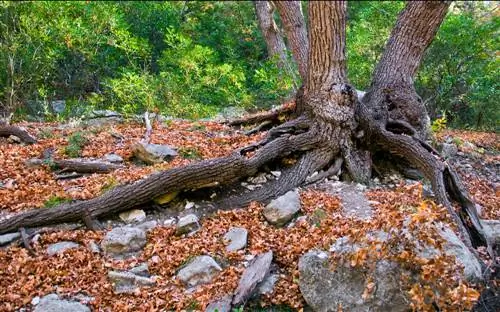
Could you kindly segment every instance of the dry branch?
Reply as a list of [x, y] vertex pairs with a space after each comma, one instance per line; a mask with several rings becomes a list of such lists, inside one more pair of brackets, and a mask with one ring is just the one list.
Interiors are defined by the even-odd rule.
[[0, 124], [0, 137], [8, 137], [12, 135], [17, 137], [23, 142], [29, 144], [33, 144], [37, 142], [36, 138], [35, 138], [29, 134], [26, 130], [20, 127], [16, 126], [8, 125], [4, 125]]
[[107, 162], [96, 160], [75, 159], [65, 160], [55, 160], [51, 159], [47, 160], [37, 159], [30, 159], [25, 162], [27, 166], [37, 166], [48, 165], [55, 170], [59, 170], [82, 173], [108, 173], [117, 169], [124, 168], [123, 165], [114, 164]]

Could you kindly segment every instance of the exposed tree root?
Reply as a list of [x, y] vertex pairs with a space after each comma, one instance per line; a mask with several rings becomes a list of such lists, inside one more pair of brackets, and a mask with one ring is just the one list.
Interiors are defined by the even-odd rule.
[[294, 112], [295, 108], [295, 105], [283, 105], [273, 110], [262, 112], [246, 116], [225, 122], [231, 126], [240, 126], [261, 123], [265, 121], [271, 121], [271, 123], [279, 123], [280, 116], [286, 116]]
[[25, 130], [20, 127], [16, 126], [1, 124], [0, 122], [0, 137], [8, 137], [12, 135], [18, 137], [21, 141], [22, 142], [29, 144], [33, 144], [37, 142], [36, 138], [32, 136]]
[[[147, 203], [159, 196], [170, 193], [201, 188], [210, 185], [221, 185], [234, 182], [241, 178], [253, 175], [258, 172], [259, 168], [271, 161], [286, 156], [293, 152], [309, 150], [315, 148], [319, 142], [307, 132], [295, 135], [287, 133], [273, 139], [266, 139], [264, 143], [254, 145], [249, 148], [240, 150], [227, 157], [203, 161], [180, 168], [176, 168], [153, 174], [144, 179], [137, 182], [110, 190], [101, 196], [93, 199], [63, 204], [50, 209], [36, 209], [21, 213], [0, 222], [0, 233], [4, 233], [24, 227], [30, 227], [82, 220], [86, 218], [94, 218], [127, 210], [139, 205]], [[247, 155], [253, 151], [253, 155]]]
[[93, 173], [108, 173], [117, 169], [123, 168], [125, 166], [102, 161], [80, 159], [60, 160], [56, 160], [50, 159], [46, 160], [38, 159], [31, 159], [26, 161], [26, 166], [36, 166], [49, 165], [52, 169], [57, 170], [61, 170], [63, 172]]

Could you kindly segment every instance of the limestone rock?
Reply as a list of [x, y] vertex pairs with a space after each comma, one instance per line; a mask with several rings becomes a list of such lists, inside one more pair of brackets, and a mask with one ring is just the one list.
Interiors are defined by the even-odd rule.
[[137, 225], [136, 227], [146, 232], [147, 232], [155, 228], [157, 225], [158, 224], [157, 221], [153, 220], [149, 221], [147, 221]]
[[495, 246], [495, 244], [497, 248], [500, 247], [500, 221], [498, 220], [481, 220], [481, 222], [483, 226], [486, 238]]
[[199, 221], [197, 216], [193, 214], [190, 214], [180, 218], [177, 224], [176, 229], [176, 235], [180, 235], [188, 233], [193, 231], [199, 228]]
[[261, 283], [269, 273], [273, 257], [272, 250], [256, 257], [248, 267], [246, 268], [241, 277], [232, 302], [236, 306], [241, 304], [251, 297], [252, 294], [260, 282]]
[[231, 305], [232, 297], [230, 294], [212, 302], [206, 307], [205, 312], [231, 312]]
[[142, 222], [146, 219], [146, 215], [144, 211], [143, 210], [135, 209], [131, 209], [133, 210], [126, 211], [119, 214], [120, 219], [126, 223]]
[[446, 159], [454, 157], [457, 153], [458, 152], [458, 148], [455, 144], [451, 143], [443, 143], [442, 146], [441, 155]]
[[58, 254], [64, 253], [66, 250], [74, 248], [78, 248], [80, 245], [76, 243], [68, 241], [62, 241], [64, 242], [60, 242], [49, 245], [47, 249], [47, 253], [50, 257], [51, 256]]
[[285, 194], [275, 199], [268, 204], [263, 210], [263, 214], [267, 221], [272, 224], [278, 226], [282, 226], [292, 219], [296, 213], [300, 210], [301, 206], [300, 199], [298, 192], [294, 191], [290, 191]]
[[222, 269], [219, 265], [213, 258], [209, 256], [203, 255], [195, 258], [184, 267], [177, 273], [177, 278], [185, 285], [191, 287], [211, 282], [212, 280]]
[[178, 154], [174, 149], [167, 145], [155, 144], [137, 143], [132, 146], [132, 149], [135, 157], [148, 164], [160, 163], [166, 160], [168, 160], [178, 155]]
[[131, 253], [139, 251], [146, 245], [146, 235], [144, 231], [138, 228], [132, 227], [118, 227], [108, 232], [101, 243], [101, 247], [105, 253], [114, 257], [121, 257], [126, 256]]
[[50, 294], [40, 299], [40, 302], [36, 306], [33, 311], [36, 312], [65, 312], [69, 311], [74, 312], [90, 312], [91, 310], [86, 306], [78, 302], [60, 299], [57, 294]]
[[123, 162], [123, 158], [122, 157], [118, 155], [113, 153], [108, 153], [110, 154], [107, 154], [102, 158], [106, 161], [113, 163], [121, 163]]
[[155, 284], [155, 280], [152, 278], [139, 275], [135, 274], [131, 271], [126, 272], [110, 271], [108, 273], [108, 277], [112, 283], [114, 287], [114, 294], [129, 293], [134, 293], [139, 287], [144, 286], [151, 286]]
[[17, 233], [9, 233], [1, 235], [0, 236], [0, 246], [2, 246], [10, 243], [15, 240], [20, 238], [20, 233], [16, 232]]
[[239, 250], [245, 248], [247, 244], [247, 240], [248, 232], [245, 228], [241, 228], [236, 227], [229, 229], [229, 231], [224, 235], [224, 239], [229, 241], [229, 243], [226, 249], [229, 252]]
[[401, 291], [400, 278], [395, 272], [397, 268], [397, 264], [386, 261], [380, 261], [377, 265], [374, 273], [375, 289], [371, 296], [365, 300], [362, 296], [366, 286], [366, 269], [358, 267], [350, 267], [350, 265], [338, 265], [334, 271], [330, 269], [327, 253], [320, 251], [310, 251], [301, 257], [299, 261], [299, 287], [304, 298], [314, 311], [336, 311], [340, 305], [346, 311], [408, 311], [410, 308]]

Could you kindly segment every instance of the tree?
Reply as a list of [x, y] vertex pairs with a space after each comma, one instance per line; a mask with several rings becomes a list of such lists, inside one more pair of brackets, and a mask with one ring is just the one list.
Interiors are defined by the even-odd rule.
[[276, 57], [278, 60], [278, 67], [283, 68], [286, 64], [287, 60], [286, 51], [286, 47], [282, 36], [279, 29], [274, 20], [273, 13], [274, 15], [274, 8], [271, 2], [267, 1], [254, 1], [256, 13], [259, 24], [260, 29], [266, 42], [267, 49], [268, 53], [268, 57], [272, 59]]
[[[228, 157], [204, 161], [156, 173], [138, 182], [113, 189], [99, 197], [89, 200], [63, 204], [51, 209], [41, 209], [25, 212], [0, 222], [0, 234], [23, 227], [92, 218], [129, 209], [166, 194], [233, 183], [242, 178], [254, 175], [264, 166], [288, 156], [296, 157], [296, 162], [283, 170], [281, 177], [250, 193], [227, 198], [215, 203], [216, 207], [241, 207], [255, 200], [266, 201], [310, 180], [312, 173], [323, 170], [315, 179], [337, 172], [342, 162], [345, 169], [354, 180], [369, 179], [371, 159], [374, 152], [383, 151], [406, 161], [420, 170], [425, 177], [430, 180], [438, 201], [445, 206], [453, 217], [466, 243], [470, 247], [485, 243], [482, 229], [474, 205], [454, 171], [424, 139], [426, 134], [425, 109], [413, 86], [413, 81], [424, 52], [432, 40], [447, 11], [449, 2], [409, 2], [399, 16], [380, 61], [375, 70], [369, 90], [362, 100], [358, 100], [355, 88], [349, 84], [346, 66], [346, 2], [310, 1], [309, 6], [309, 39], [307, 77], [301, 99], [303, 110], [299, 116], [270, 130], [262, 141], [236, 151]], [[461, 208], [458, 214], [453, 208], [452, 201], [457, 202]]]

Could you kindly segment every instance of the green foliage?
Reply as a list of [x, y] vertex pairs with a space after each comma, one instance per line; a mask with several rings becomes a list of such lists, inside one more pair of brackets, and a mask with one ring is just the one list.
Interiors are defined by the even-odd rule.
[[68, 145], [65, 147], [64, 152], [66, 155], [73, 158], [81, 156], [82, 148], [88, 143], [88, 139], [86, 137], [86, 133], [82, 132], [78, 131], [80, 132], [76, 132], [69, 136], [68, 141]]
[[47, 208], [51, 208], [70, 201], [70, 199], [57, 196], [53, 196], [44, 202], [44, 207]]
[[434, 120], [431, 125], [431, 129], [433, 133], [437, 133], [442, 131], [442, 130], [446, 129], [447, 121], [446, 114], [443, 114], [443, 116], [439, 118]]
[[194, 148], [184, 147], [180, 147], [178, 151], [180, 155], [184, 158], [189, 159], [193, 159], [198, 160], [202, 158], [202, 156], [200, 152], [196, 149]]

